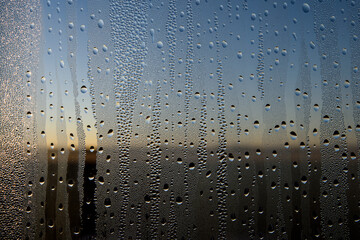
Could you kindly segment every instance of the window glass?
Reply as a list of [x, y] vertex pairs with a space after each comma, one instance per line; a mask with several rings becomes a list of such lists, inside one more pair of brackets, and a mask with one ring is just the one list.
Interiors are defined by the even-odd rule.
[[325, 1], [221, 0], [141, 0], [137, 1], [121, 0], [58, 1], [21, 0], [17, 1], [2, 1], [0, 15], [0, 163], [1, 202], [0, 237], [6, 239], [329, 239], [357, 239], [360, 235], [359, 143], [360, 138], [359, 39], [359, 2], [338, 0]]

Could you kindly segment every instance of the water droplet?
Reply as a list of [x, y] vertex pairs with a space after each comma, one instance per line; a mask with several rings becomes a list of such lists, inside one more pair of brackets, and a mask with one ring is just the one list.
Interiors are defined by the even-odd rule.
[[194, 163], [190, 163], [189, 165], [189, 169], [192, 170], [196, 169], [195, 168], [195, 164]]
[[318, 104], [314, 104], [314, 110], [317, 111], [320, 109], [319, 105]]
[[30, 78], [32, 74], [31, 71], [27, 71], [26, 73], [26, 77], [29, 78]]
[[106, 208], [110, 208], [111, 206], [111, 202], [110, 198], [107, 198], [104, 200], [104, 204]]
[[103, 28], [104, 24], [104, 22], [101, 18], [98, 22], [98, 26], [99, 28]]
[[327, 115], [326, 114], [323, 118], [323, 120], [326, 124], [327, 123], [330, 121], [330, 117]]
[[222, 47], [225, 48], [229, 45], [228, 44], [224, 39], [222, 42]]
[[111, 128], [108, 132], [108, 137], [112, 137], [114, 133], [112, 129]]
[[311, 48], [311, 49], [315, 49], [315, 43], [312, 41], [311, 40], [309, 44]]
[[265, 110], [268, 111], [271, 109], [271, 105], [270, 104], [266, 104], [265, 106]]
[[292, 140], [296, 140], [297, 138], [297, 134], [293, 131], [291, 131], [290, 134], [290, 136]]
[[255, 13], [252, 13], [251, 16], [251, 20], [253, 20], [253, 22], [256, 18], [257, 17]]
[[240, 51], [238, 51], [237, 56], [240, 60], [243, 56], [242, 52]]
[[74, 181], [73, 180], [69, 180], [68, 183], [68, 187], [70, 187], [70, 188], [74, 186]]
[[162, 41], [158, 41], [157, 43], [157, 47], [160, 49], [164, 47], [162, 46], [164, 46]]
[[357, 101], [356, 104], [356, 106], [359, 110], [360, 108], [360, 101]]
[[181, 205], [183, 202], [181, 197], [179, 195], [176, 199], [176, 203], [179, 205]]
[[310, 6], [306, 3], [305, 2], [302, 6], [302, 9], [304, 13], [308, 13], [310, 10]]
[[87, 92], [87, 88], [84, 84], [81, 88], [81, 93], [86, 93]]
[[345, 55], [347, 54], [347, 49], [345, 48], [342, 49], [342, 54]]

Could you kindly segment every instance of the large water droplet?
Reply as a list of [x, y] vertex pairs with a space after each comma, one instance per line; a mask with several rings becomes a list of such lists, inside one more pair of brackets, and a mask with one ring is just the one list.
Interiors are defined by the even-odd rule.
[[101, 18], [98, 22], [98, 26], [99, 28], [103, 28], [104, 24], [104, 22]]
[[290, 134], [292, 140], [296, 140], [297, 138], [297, 134], [293, 131], [291, 131]]
[[84, 84], [81, 88], [81, 93], [86, 93], [87, 92], [87, 88]]
[[163, 48], [164, 45], [163, 45], [162, 41], [158, 41], [157, 43], [157, 47], [160, 49]]
[[302, 7], [302, 9], [304, 13], [308, 13], [310, 10], [310, 6], [306, 3], [304, 3]]
[[111, 207], [111, 202], [110, 198], [106, 198], [104, 202], [105, 207], [107, 208]]

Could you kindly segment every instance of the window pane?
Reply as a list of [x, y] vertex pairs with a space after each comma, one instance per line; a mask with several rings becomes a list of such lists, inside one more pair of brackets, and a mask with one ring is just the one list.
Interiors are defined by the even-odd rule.
[[20, 0], [16, 1], [2, 1], [0, 15], [1, 38], [0, 61], [0, 119], [1, 205], [0, 235], [2, 239], [322, 239], [357, 239], [360, 234], [359, 142], [360, 138], [359, 39], [359, 3], [355, 1], [290, 1], [278, 2], [269, 0], [239, 1], [192, 0], [144, 1], [115, 0], [63, 1]]

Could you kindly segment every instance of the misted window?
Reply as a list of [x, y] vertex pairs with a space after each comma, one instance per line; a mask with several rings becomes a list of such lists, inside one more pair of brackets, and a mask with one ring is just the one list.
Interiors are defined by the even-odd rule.
[[2, 0], [0, 14], [0, 223], [0, 239], [360, 239], [360, 172], [359, 157], [360, 135], [360, 6], [358, 1], [342, 0], [162, 0]]

